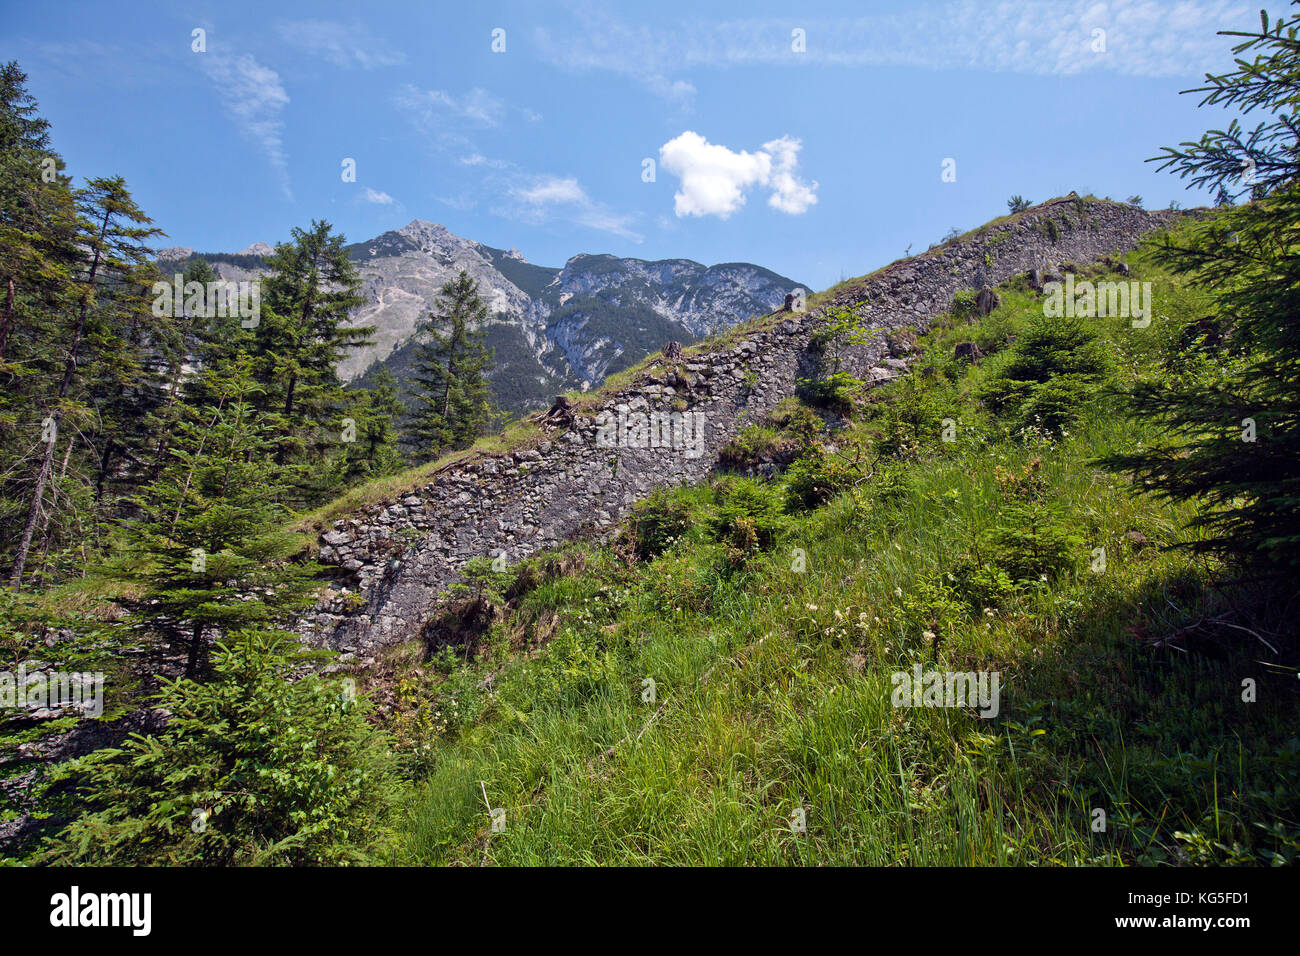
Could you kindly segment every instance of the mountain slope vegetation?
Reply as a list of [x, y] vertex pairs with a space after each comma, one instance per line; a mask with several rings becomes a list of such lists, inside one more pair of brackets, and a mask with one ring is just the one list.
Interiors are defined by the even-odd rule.
[[[1097, 459], [1153, 440], [1155, 430], [1138, 420], [1116, 429], [1121, 393], [1101, 390], [1080, 402], [1055, 434], [1035, 423], [994, 415], [976, 398], [1018, 356], [1017, 343], [1042, 309], [1039, 299], [1022, 289], [1003, 289], [1005, 305], [980, 323], [942, 326], [927, 337], [918, 376], [874, 392], [864, 418], [847, 431], [807, 440], [809, 417], [789, 410], [769, 438], [806, 442], [801, 459], [775, 484], [726, 474], [705, 487], [660, 494], [645, 504], [623, 540], [604, 547], [581, 546], [501, 575], [485, 571], [471, 600], [492, 606], [491, 625], [464, 644], [398, 652], [379, 691], [391, 708], [388, 722], [416, 769], [393, 851], [402, 862], [478, 864], [1082, 864], [1290, 862], [1300, 847], [1295, 675], [1278, 664], [1294, 634], [1282, 607], [1235, 581], [1229, 569], [1176, 548], [1195, 509], [1138, 495], [1125, 478], [1098, 468]], [[1163, 325], [1136, 331], [1125, 320], [1092, 320], [1114, 364], [1107, 385], [1114, 389], [1160, 376], [1164, 358], [1209, 304], [1206, 295], [1136, 258], [1137, 275], [1156, 284]], [[923, 670], [1000, 673], [1002, 710], [990, 719], [963, 708], [893, 706], [893, 674]], [[974, 368], [951, 357], [962, 340], [994, 355]], [[506, 829], [493, 833], [488, 809], [505, 809]], [[944, 418], [956, 421], [955, 441], [940, 440]], [[1242, 699], [1247, 678], [1258, 696]]]

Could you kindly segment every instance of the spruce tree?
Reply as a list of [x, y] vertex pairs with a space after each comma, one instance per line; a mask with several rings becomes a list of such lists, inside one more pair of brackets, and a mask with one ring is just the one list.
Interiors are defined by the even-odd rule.
[[418, 405], [412, 416], [408, 432], [418, 459], [432, 459], [442, 450], [467, 446], [484, 431], [494, 416], [487, 378], [492, 366], [492, 351], [483, 344], [483, 327], [489, 313], [479, 297], [477, 283], [462, 269], [456, 280], [447, 282], [441, 289], [436, 308], [418, 329], [424, 338], [418, 346], [413, 378]]
[[345, 411], [352, 424], [352, 442], [345, 443], [338, 482], [344, 487], [399, 471], [404, 463], [398, 445], [400, 436], [397, 424], [405, 412], [396, 380], [390, 371], [382, 368], [375, 376], [371, 387], [367, 389], [351, 389], [347, 393], [349, 404]]
[[212, 681], [165, 681], [156, 705], [173, 715], [164, 728], [150, 735], [133, 735], [118, 748], [99, 749], [70, 765], [68, 772], [76, 780], [76, 804], [86, 811], [49, 842], [38, 862], [59, 865], [335, 865], [376, 861], [388, 814], [395, 808], [399, 784], [388, 738], [366, 721], [367, 703], [342, 682], [310, 672], [320, 659], [283, 632], [256, 630], [235, 633], [219, 648]]
[[[50, 149], [49, 128], [26, 89], [26, 76], [15, 62], [0, 66], [0, 459], [5, 463], [0, 475], [0, 544], [10, 561], [31, 513], [32, 485], [47, 452], [45, 439], [51, 434], [44, 424], [49, 395], [61, 370], [53, 344], [60, 339], [62, 317], [77, 303], [72, 275], [82, 257], [76, 243], [80, 225], [74, 195], [61, 158]], [[66, 459], [76, 429], [64, 429], [67, 434], [52, 452]], [[60, 466], [52, 462], [51, 471], [57, 474]]]
[[273, 423], [278, 433], [276, 460], [294, 468], [300, 482], [306, 482], [311, 467], [327, 455], [337, 440], [331, 426], [345, 402], [336, 369], [349, 350], [366, 345], [374, 328], [348, 325], [349, 312], [363, 303], [359, 276], [344, 247], [344, 237], [334, 234], [328, 222], [314, 220], [309, 230], [293, 229], [291, 242], [278, 244], [267, 260], [269, 272], [262, 285], [262, 313], [254, 337], [254, 373], [262, 389], [259, 408]]
[[289, 513], [281, 502], [284, 492], [273, 456], [275, 446], [266, 426], [255, 414], [254, 402], [260, 388], [252, 379], [249, 360], [242, 358], [232, 366], [202, 371], [204, 389], [214, 396], [213, 404], [186, 413], [170, 449], [170, 460], [156, 481], [142, 490], [135, 503], [140, 515], [129, 527], [137, 552], [139, 598], [132, 602], [132, 620], [165, 640], [188, 647], [186, 674], [192, 677], [205, 671], [210, 639], [237, 629], [281, 624], [311, 603], [313, 565], [288, 562], [297, 544], [283, 528]]
[[1171, 147], [1154, 160], [1196, 185], [1249, 199], [1165, 237], [1153, 251], [1168, 268], [1217, 294], [1218, 314], [1197, 324], [1214, 328], [1209, 338], [1200, 327], [1183, 330], [1179, 347], [1169, 355], [1162, 381], [1137, 385], [1132, 395], [1132, 414], [1162, 426], [1162, 439], [1136, 453], [1107, 459], [1110, 465], [1133, 473], [1138, 487], [1177, 499], [1199, 499], [1206, 505], [1192, 522], [1202, 535], [1188, 546], [1293, 578], [1300, 565], [1300, 263], [1294, 251], [1300, 242], [1300, 128], [1296, 120], [1300, 97], [1300, 16], [1273, 21], [1263, 12], [1260, 31], [1226, 33], [1243, 39], [1235, 50], [1238, 69], [1222, 75], [1208, 75], [1201, 102], [1269, 116], [1248, 133], [1234, 120], [1226, 130], [1210, 130], [1197, 142]]
[[46, 495], [55, 472], [56, 451], [64, 424], [75, 427], [81, 418], [89, 418], [87, 385], [91, 374], [102, 375], [132, 349], [125, 330], [148, 313], [149, 301], [145, 293], [151, 283], [150, 251], [144, 243], [161, 234], [132, 199], [121, 177], [91, 178], [85, 188], [77, 192], [81, 228], [75, 240], [83, 258], [75, 286], [75, 298], [63, 316], [58, 338], [61, 348], [46, 351], [53, 378], [50, 389], [37, 397], [36, 410], [42, 439], [36, 453], [25, 518], [14, 552], [10, 586], [18, 588], [42, 516], [48, 514]]

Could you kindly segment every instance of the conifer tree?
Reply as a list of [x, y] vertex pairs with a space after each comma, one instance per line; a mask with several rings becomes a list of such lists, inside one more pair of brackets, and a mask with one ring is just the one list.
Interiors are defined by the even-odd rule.
[[224, 642], [216, 657], [212, 681], [165, 681], [157, 705], [173, 715], [165, 727], [152, 735], [133, 735], [121, 747], [96, 750], [68, 768], [77, 783], [77, 805], [86, 811], [48, 843], [40, 862], [50, 864], [247, 866], [252, 865], [329, 865], [374, 862], [387, 817], [396, 805], [398, 781], [388, 739], [366, 721], [367, 702], [339, 681], [311, 672], [320, 659], [283, 631], [243, 631]]
[[87, 412], [87, 369], [98, 369], [92, 358], [107, 363], [129, 348], [124, 331], [149, 305], [145, 292], [151, 283], [150, 251], [144, 243], [161, 234], [133, 201], [121, 177], [93, 178], [77, 194], [81, 218], [76, 242], [84, 257], [76, 281], [75, 304], [66, 310], [59, 333], [60, 348], [47, 354], [45, 363], [52, 366], [53, 388], [39, 397], [37, 407], [42, 436], [22, 530], [15, 548], [9, 585], [19, 587], [31, 546], [42, 516], [46, 514], [46, 495], [53, 474], [59, 433], [63, 424], [74, 424]]
[[1235, 49], [1238, 69], [1222, 75], [1208, 75], [1201, 104], [1227, 106], [1245, 114], [1258, 111], [1270, 117], [1247, 133], [1235, 119], [1226, 130], [1210, 130], [1198, 141], [1167, 148], [1154, 160], [1194, 184], [1250, 200], [1165, 237], [1153, 250], [1171, 270], [1217, 293], [1218, 314], [1197, 324], [1214, 326], [1212, 336], [1195, 327], [1185, 330], [1169, 355], [1163, 380], [1136, 386], [1132, 396], [1132, 414], [1163, 425], [1162, 439], [1136, 453], [1107, 459], [1110, 465], [1133, 473], [1138, 487], [1178, 499], [1199, 499], [1209, 504], [1192, 522], [1204, 535], [1190, 547], [1293, 577], [1300, 564], [1300, 260], [1294, 252], [1300, 242], [1300, 130], [1296, 109], [1300, 98], [1300, 16], [1272, 21], [1262, 12], [1260, 31], [1227, 33], [1243, 39]]
[[14, 61], [0, 65], [0, 287], [0, 368], [11, 355], [12, 339], [24, 322], [34, 326], [42, 307], [50, 304], [70, 279], [70, 269], [77, 256], [74, 241], [77, 225], [72, 192], [62, 159], [50, 148], [48, 121], [38, 115], [36, 103], [26, 88], [26, 75]]
[[462, 269], [456, 280], [448, 282], [441, 288], [436, 311], [431, 312], [419, 329], [425, 338], [418, 346], [413, 378], [418, 406], [412, 416], [409, 434], [419, 459], [433, 459], [441, 450], [466, 446], [483, 433], [493, 416], [487, 376], [492, 366], [492, 351], [484, 345], [482, 328], [488, 317], [488, 311], [479, 296], [477, 283]]
[[359, 276], [344, 247], [344, 237], [334, 234], [328, 222], [314, 220], [309, 230], [293, 229], [291, 242], [280, 243], [266, 261], [270, 271], [262, 286], [262, 310], [253, 348], [255, 378], [262, 387], [261, 410], [275, 417], [279, 436], [276, 457], [281, 464], [300, 465], [300, 472], [327, 453], [324, 446], [335, 442], [323, 433], [344, 403], [343, 388], [335, 370], [349, 350], [368, 344], [373, 328], [347, 325], [348, 312], [362, 304]]
[[203, 370], [204, 388], [214, 396], [214, 404], [187, 413], [170, 448], [170, 460], [156, 481], [142, 490], [135, 503], [141, 515], [129, 528], [139, 553], [141, 597], [133, 603], [133, 622], [142, 624], [161, 637], [188, 647], [187, 676], [199, 675], [205, 669], [209, 639], [242, 628], [275, 625], [310, 603], [312, 565], [288, 563], [296, 544], [283, 527], [288, 512], [281, 502], [284, 491], [273, 459], [273, 439], [253, 408], [259, 388], [252, 380], [249, 360], [241, 357], [233, 366]]
[[350, 390], [346, 393], [350, 402], [345, 414], [352, 421], [353, 441], [345, 444], [339, 484], [349, 486], [398, 471], [403, 466], [403, 459], [398, 447], [399, 437], [398, 422], [405, 412], [395, 377], [385, 368], [375, 375], [371, 388]]

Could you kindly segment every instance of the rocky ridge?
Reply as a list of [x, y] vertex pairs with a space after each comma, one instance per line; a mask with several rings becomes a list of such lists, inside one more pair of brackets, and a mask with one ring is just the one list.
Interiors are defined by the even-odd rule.
[[[598, 411], [578, 412], [559, 401], [538, 424], [544, 435], [535, 447], [449, 464], [421, 487], [337, 521], [320, 539], [319, 561], [336, 569], [331, 592], [301, 623], [300, 632], [311, 642], [364, 658], [379, 647], [419, 637], [466, 561], [478, 556], [502, 556], [511, 563], [580, 533], [607, 533], [631, 505], [657, 487], [700, 481], [715, 467], [720, 450], [748, 420], [755, 420], [793, 392], [815, 362], [808, 344], [831, 310], [847, 308], [860, 317], [863, 327], [882, 333], [846, 351], [846, 366], [858, 376], [880, 384], [905, 372], [909, 360], [906, 336], [890, 334], [909, 328], [924, 332], [932, 316], [948, 311], [958, 290], [984, 290], [1028, 271], [1053, 272], [1065, 261], [1084, 263], [1132, 249], [1143, 235], [1169, 224], [1177, 214], [1094, 200], [1066, 199], [1048, 203], [950, 242], [923, 255], [900, 261], [835, 294], [813, 312], [780, 316], [739, 343], [700, 355], [659, 359], [643, 369], [634, 384], [605, 398]], [[607, 447], [597, 439], [610, 418], [687, 412], [702, 416], [705, 432], [702, 454], [695, 458], [674, 447]]]

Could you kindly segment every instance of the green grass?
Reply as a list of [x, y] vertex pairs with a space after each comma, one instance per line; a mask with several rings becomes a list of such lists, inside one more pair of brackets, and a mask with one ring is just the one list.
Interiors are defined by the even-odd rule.
[[[447, 465], [485, 455], [500, 455], [535, 446], [546, 438], [542, 431], [527, 417], [513, 423], [500, 434], [483, 437], [470, 448], [451, 452], [432, 462], [413, 467], [354, 487], [327, 504], [296, 518], [291, 524], [291, 529], [302, 534], [304, 547], [314, 544], [314, 535], [327, 529], [333, 521], [368, 506], [389, 501], [428, 482], [434, 473]], [[607, 377], [599, 387], [586, 392], [570, 391], [565, 394], [577, 412], [590, 413], [614, 394], [631, 386], [649, 372], [669, 370], [673, 365], [656, 352], [629, 367]], [[778, 311], [767, 315], [752, 317], [719, 334], [706, 337], [683, 348], [683, 362], [737, 345], [759, 332], [775, 327], [788, 318], [789, 314]], [[815, 310], [843, 292], [863, 286], [881, 273], [905, 260], [898, 260], [869, 274], [847, 280], [808, 298], [807, 309]], [[1029, 211], [1001, 217], [910, 258], [921, 260], [955, 243], [986, 234], [995, 226], [1015, 221], [1038, 208], [1032, 207]], [[1090, 204], [1104, 201], [1087, 195], [1082, 199]]]
[[[654, 561], [630, 562], [621, 546], [573, 545], [567, 573], [537, 576], [479, 643], [430, 667], [403, 659], [404, 691], [394, 728], [414, 763], [413, 783], [389, 856], [411, 864], [1049, 865], [1275, 861], [1292, 859], [1300, 844], [1295, 675], [1259, 665], [1263, 650], [1250, 636], [1178, 652], [1153, 644], [1242, 598], [1225, 586], [1225, 572], [1170, 549], [1193, 509], [1134, 495], [1125, 479], [1098, 470], [1093, 459], [1146, 438], [1141, 422], [1118, 426], [1117, 398], [1098, 398], [1060, 440], [1013, 437], [970, 397], [997, 361], [968, 370], [951, 362], [952, 344], [973, 339], [996, 350], [1038, 306], [1028, 294], [1004, 290], [1005, 307], [975, 326], [941, 321], [925, 342], [929, 396], [960, 424], [957, 441], [930, 445], [814, 511], [788, 514], [771, 548], [735, 554], [714, 521], [736, 491], [726, 482], [677, 493], [693, 518], [691, 529]], [[1005, 523], [1007, 476], [1037, 467], [1043, 477], [1041, 504], [1076, 541], [1068, 571], [1045, 582], [1028, 581], [986, 610], [952, 599], [950, 573]], [[990, 721], [965, 710], [892, 707], [890, 675], [913, 666], [1001, 673], [1001, 713]], [[1142, 279], [1156, 279], [1156, 314], [1168, 320], [1148, 337], [1103, 319], [1121, 382], [1150, 373], [1177, 320], [1202, 314], [1199, 294], [1143, 265]], [[877, 402], [841, 446], [879, 434], [890, 403]], [[506, 809], [506, 830], [492, 833], [484, 792], [491, 807]], [[1258, 680], [1258, 703], [1240, 701], [1242, 678]], [[1098, 546], [1106, 549], [1106, 570], [1095, 574], [1089, 560]], [[1105, 833], [1091, 830], [1097, 808], [1108, 816]], [[645, 678], [655, 680], [656, 702], [642, 700]], [[798, 807], [806, 813], [806, 833], [790, 826]]]

